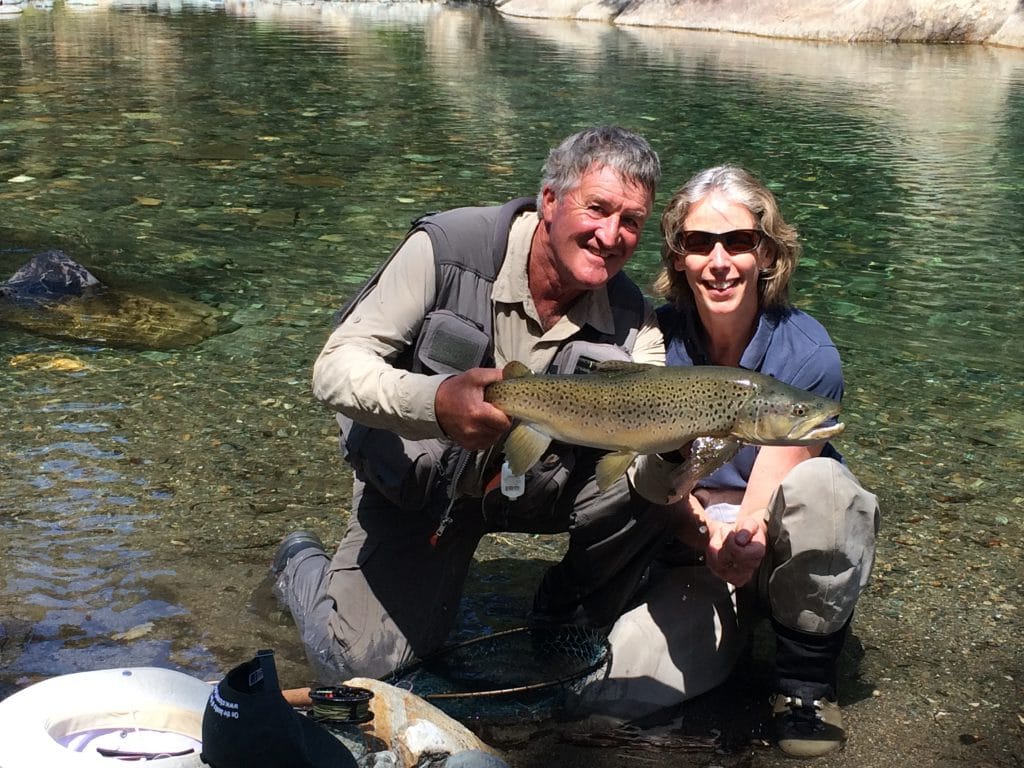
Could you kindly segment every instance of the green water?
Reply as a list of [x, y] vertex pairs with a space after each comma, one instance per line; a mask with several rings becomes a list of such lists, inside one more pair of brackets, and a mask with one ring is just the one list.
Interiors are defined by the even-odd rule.
[[[867, 615], [902, 617], [933, 562], [969, 563], [986, 577], [971, 588], [1005, 606], [993, 643], [1020, 636], [1024, 439], [1024, 280], [1024, 52], [973, 47], [834, 45], [554, 22], [510, 22], [482, 9], [377, 4], [339, 7], [236, 5], [225, 9], [67, 8], [60, 5], [0, 20], [0, 277], [6, 277], [32, 252], [59, 246], [87, 264], [139, 282], [158, 282], [218, 308], [238, 329], [176, 353], [82, 347], [0, 328], [0, 582], [0, 681], [17, 686], [46, 675], [116, 665], [157, 663], [212, 677], [264, 646], [282, 649], [285, 681], [299, 685], [306, 673], [289, 625], [251, 600], [282, 533], [304, 525], [334, 540], [342, 533], [349, 484], [336, 454], [332, 420], [309, 396], [309, 372], [336, 309], [385, 256], [417, 213], [458, 205], [490, 203], [534, 192], [541, 164], [551, 144], [584, 125], [615, 121], [644, 133], [662, 156], [665, 180], [658, 203], [695, 170], [725, 161], [745, 164], [770, 182], [807, 246], [797, 281], [798, 304], [823, 320], [843, 353], [848, 387], [842, 449], [863, 481], [880, 495], [887, 521], [878, 584], [865, 598]], [[515, 623], [539, 567], [558, 555], [559, 539], [499, 536], [486, 543], [462, 632]], [[630, 271], [645, 286], [655, 274], [659, 247], [653, 221]], [[84, 370], [39, 370], [17, 356], [32, 353], [79, 360]]]

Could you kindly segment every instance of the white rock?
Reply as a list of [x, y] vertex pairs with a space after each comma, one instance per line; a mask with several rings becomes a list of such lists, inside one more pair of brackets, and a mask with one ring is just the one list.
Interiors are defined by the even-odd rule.
[[377, 680], [365, 678], [353, 678], [343, 684], [371, 690], [374, 695], [369, 704], [375, 718], [363, 726], [370, 750], [389, 749], [399, 755], [403, 766], [415, 766], [424, 755], [449, 755], [466, 750], [478, 750], [500, 757], [498, 752], [483, 742], [466, 727], [420, 697], [406, 690]]

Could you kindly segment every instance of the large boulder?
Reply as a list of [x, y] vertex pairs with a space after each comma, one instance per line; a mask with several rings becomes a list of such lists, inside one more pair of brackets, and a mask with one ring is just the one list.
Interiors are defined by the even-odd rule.
[[672, 27], [742, 33], [773, 37], [844, 41], [956, 42], [990, 42], [1005, 45], [1024, 46], [1024, 33], [1017, 0], [807, 0], [600, 0], [505, 0], [496, 3], [500, 12], [509, 16], [603, 21], [623, 25]]

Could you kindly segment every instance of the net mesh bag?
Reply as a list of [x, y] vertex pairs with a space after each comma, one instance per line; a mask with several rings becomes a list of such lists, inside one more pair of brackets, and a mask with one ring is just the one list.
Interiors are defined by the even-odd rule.
[[580, 692], [587, 681], [600, 672], [609, 661], [610, 647], [605, 636], [596, 630], [573, 626], [539, 628], [525, 627], [487, 635], [448, 647], [427, 658], [402, 667], [385, 680], [390, 683], [409, 690], [458, 720], [491, 723], [531, 722], [555, 717], [572, 697]]

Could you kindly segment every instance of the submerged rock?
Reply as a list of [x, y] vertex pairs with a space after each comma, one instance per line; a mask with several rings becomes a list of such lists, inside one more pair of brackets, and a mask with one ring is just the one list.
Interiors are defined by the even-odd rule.
[[173, 349], [194, 345], [211, 336], [229, 329], [219, 311], [201, 302], [155, 287], [120, 286], [102, 280], [62, 251], [54, 250], [35, 255], [0, 286], [0, 324], [48, 337], [101, 344], [109, 346], [144, 349]]

